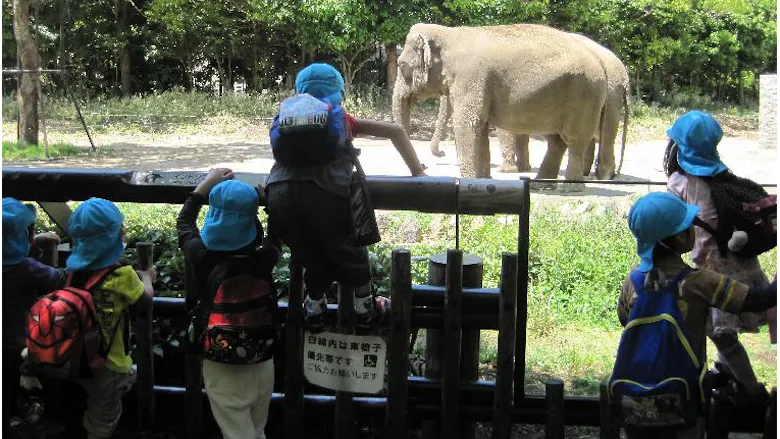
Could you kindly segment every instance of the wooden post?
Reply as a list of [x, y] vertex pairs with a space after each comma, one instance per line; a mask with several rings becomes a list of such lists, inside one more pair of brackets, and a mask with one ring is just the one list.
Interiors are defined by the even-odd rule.
[[509, 439], [512, 422], [511, 415], [513, 404], [513, 388], [514, 356], [516, 329], [517, 268], [518, 264], [517, 254], [503, 253], [502, 258], [502, 268], [500, 284], [500, 298], [497, 371], [492, 434], [492, 439]]
[[460, 250], [447, 250], [446, 281], [443, 315], [443, 326], [442, 335], [444, 341], [443, 345], [441, 391], [441, 436], [450, 439], [458, 439], [460, 434], [459, 427], [459, 411], [460, 407], [459, 398], [462, 315], [462, 289], [463, 255]]
[[564, 385], [563, 381], [556, 379], [552, 379], [545, 383], [546, 393], [546, 405], [547, 417], [545, 431], [545, 439], [565, 439], [564, 408]]
[[767, 409], [766, 417], [766, 421], [764, 431], [763, 439], [777, 439], [777, 388], [773, 388], [770, 395], [770, 400]]
[[619, 439], [620, 435], [618, 427], [613, 416], [612, 403], [609, 396], [608, 389], [608, 385], [605, 381], [600, 384], [599, 401], [600, 425], [600, 439]]
[[284, 419], [286, 435], [288, 439], [302, 439], [304, 431], [304, 421], [303, 400], [304, 392], [303, 353], [303, 311], [302, 307], [303, 297], [303, 267], [292, 257], [290, 264], [291, 268], [287, 315], [286, 320], [286, 368], [284, 388], [285, 396], [284, 402], [285, 412]]
[[[153, 345], [153, 307], [150, 305], [143, 318], [139, 318], [137, 333], [139, 339], [138, 344], [138, 376], [137, 389], [139, 409], [139, 427], [143, 430], [153, 431], [155, 425], [154, 420], [155, 401], [154, 394], [154, 368]], [[139, 268], [143, 271], [153, 268], [154, 242], [140, 242], [136, 244], [139, 261]]]
[[54, 267], [58, 267], [58, 245], [56, 241], [50, 240], [46, 240], [41, 242], [42, 262], [47, 265]]
[[729, 401], [716, 397], [711, 399], [709, 414], [709, 427], [707, 430], [707, 435], [708, 439], [726, 439], [729, 437], [730, 425], [730, 413], [734, 410], [734, 406]]
[[[187, 438], [200, 439], [202, 436], [203, 397], [202, 362], [202, 356], [198, 353], [188, 352], [185, 357], [185, 434]], [[198, 287], [193, 267], [185, 257], [185, 296], [186, 308], [188, 312], [192, 311], [198, 302], [199, 297], [198, 292]]]
[[514, 386], [514, 407], [521, 407], [525, 394], [525, 363], [527, 316], [528, 270], [530, 223], [529, 213], [530, 209], [530, 200], [529, 179], [523, 179], [523, 186], [521, 206], [522, 210], [518, 215], [518, 266], [517, 289], [517, 311], [515, 353]]
[[[336, 391], [335, 414], [335, 439], [351, 439], [355, 437], [355, 410], [351, 392]], [[354, 295], [355, 290], [339, 284], [338, 293], [339, 298], [338, 309], [338, 314], [339, 332], [343, 334], [354, 334], [355, 324]]]
[[[475, 330], [461, 331], [460, 380], [476, 380], [478, 376], [480, 330]], [[426, 336], [425, 369], [424, 374], [425, 378], [440, 379], [442, 367], [442, 338], [441, 331], [436, 329], [426, 329]], [[482, 288], [483, 270], [483, 260], [473, 255], [463, 254], [462, 287]], [[429, 258], [427, 284], [435, 286], [446, 286], [447, 252], [442, 252]], [[427, 439], [438, 439], [440, 435], [438, 421], [424, 421], [423, 426], [423, 436]], [[460, 422], [459, 431], [462, 439], [472, 439], [475, 435], [475, 425], [470, 422]]]
[[391, 282], [390, 289], [391, 300], [390, 317], [390, 335], [388, 341], [388, 382], [385, 433], [387, 438], [394, 439], [405, 439], [408, 435], [407, 427], [408, 381], [407, 376], [409, 368], [409, 353], [407, 344], [410, 336], [410, 322], [412, 294], [411, 263], [411, 255], [409, 250], [393, 250], [392, 255]]

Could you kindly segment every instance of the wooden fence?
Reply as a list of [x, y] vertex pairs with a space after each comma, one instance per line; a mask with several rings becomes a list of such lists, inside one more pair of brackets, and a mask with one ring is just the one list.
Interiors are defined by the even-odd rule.
[[[392, 303], [388, 341], [387, 384], [385, 396], [357, 396], [341, 391], [334, 395], [304, 394], [302, 308], [303, 291], [302, 268], [293, 260], [288, 302], [279, 304], [286, 316], [286, 371], [282, 393], [274, 393], [272, 404], [283, 404], [286, 437], [304, 438], [305, 415], [312, 409], [334, 409], [336, 438], [354, 438], [356, 413], [385, 414], [385, 436], [393, 438], [407, 437], [410, 420], [440, 421], [441, 437], [460, 438], [459, 421], [492, 422], [492, 438], [508, 438], [512, 423], [545, 424], [546, 438], [564, 438], [564, 425], [600, 426], [602, 438], [618, 438], [603, 385], [600, 398], [565, 397], [562, 380], [549, 380], [544, 395], [525, 394], [525, 368], [530, 193], [527, 180], [512, 181], [424, 177], [417, 178], [369, 177], [368, 187], [376, 209], [413, 210], [432, 213], [489, 215], [498, 213], [518, 215], [518, 247], [503, 254], [500, 287], [495, 289], [463, 287], [463, 255], [458, 249], [446, 252], [445, 286], [412, 285], [410, 251], [397, 249], [392, 253], [391, 295]], [[181, 204], [206, 173], [202, 172], [146, 172], [103, 170], [4, 168], [3, 173], [3, 195], [37, 202], [66, 233], [70, 209], [63, 202], [98, 197], [124, 202]], [[154, 395], [180, 395], [185, 399], [186, 438], [201, 438], [204, 400], [200, 356], [188, 355], [185, 362], [185, 388], [155, 385], [152, 365], [140, 365], [139, 394], [147, 428], [154, 425]], [[460, 376], [461, 334], [479, 329], [499, 329], [496, 381], [465, 380]], [[412, 329], [442, 330], [441, 379], [409, 376], [409, 340]], [[352, 290], [339, 289], [340, 306], [329, 305], [329, 321], [336, 322], [339, 333], [354, 333]], [[774, 431], [774, 425], [760, 413], [732, 412], [729, 430], [753, 432]], [[183, 316], [195, 303], [188, 294], [185, 299], [155, 297], [154, 316]], [[264, 181], [265, 175], [237, 173], [237, 178], [255, 185]], [[148, 353], [138, 358], [150, 358]]]

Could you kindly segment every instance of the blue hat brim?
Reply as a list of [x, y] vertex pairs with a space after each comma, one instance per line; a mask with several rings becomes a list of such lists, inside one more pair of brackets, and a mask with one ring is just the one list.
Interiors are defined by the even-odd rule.
[[118, 262], [124, 253], [124, 248], [121, 233], [121, 229], [117, 228], [103, 234], [99, 235], [82, 238], [74, 238], [74, 248], [66, 262], [67, 269], [71, 271], [92, 270], [97, 270], [108, 267]]
[[[639, 272], [648, 272], [652, 270], [653, 266], [653, 254], [656, 242], [649, 242], [637, 241], [637, 253], [640, 258], [640, 264], [638, 268]], [[688, 229], [693, 226], [693, 223], [700, 210], [699, 206], [688, 204], [686, 202], [686, 214], [683, 220], [669, 236], [674, 236]]]
[[207, 249], [214, 251], [234, 251], [245, 247], [254, 242], [257, 237], [257, 229], [255, 223], [255, 217], [245, 214], [227, 211], [212, 207], [206, 218], [204, 225], [201, 231], [201, 238]]

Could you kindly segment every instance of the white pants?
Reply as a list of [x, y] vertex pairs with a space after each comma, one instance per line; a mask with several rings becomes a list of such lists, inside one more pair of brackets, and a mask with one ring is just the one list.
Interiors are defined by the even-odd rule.
[[274, 383], [274, 370], [273, 359], [261, 363], [246, 365], [235, 365], [220, 363], [203, 359], [203, 376], [206, 392], [209, 399], [213, 415], [220, 428], [224, 439], [266, 439], [264, 429], [266, 424]]

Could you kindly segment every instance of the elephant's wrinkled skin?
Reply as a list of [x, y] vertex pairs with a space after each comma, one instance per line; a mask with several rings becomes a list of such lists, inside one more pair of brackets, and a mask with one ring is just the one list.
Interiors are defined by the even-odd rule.
[[565, 179], [576, 180], [583, 175], [585, 153], [595, 133], [601, 132], [602, 111], [606, 104], [607, 91], [605, 69], [601, 61], [592, 51], [584, 50], [569, 34], [545, 26], [524, 24], [520, 25], [481, 27], [448, 27], [426, 24], [416, 24], [410, 29], [403, 51], [398, 60], [400, 73], [395, 86], [394, 111], [401, 121], [408, 121], [411, 100], [432, 96], [450, 95], [456, 146], [462, 176], [468, 177], [489, 177], [488, 122], [499, 128], [514, 133], [535, 133], [560, 135], [562, 146], [549, 149], [539, 173], [539, 178], [556, 178], [564, 152], [568, 146], [570, 157]]
[[[613, 179], [620, 171], [623, 161], [630, 108], [629, 95], [630, 90], [629, 77], [626, 67], [614, 53], [585, 36], [571, 33], [570, 35], [596, 54], [604, 63], [607, 85], [607, 100], [604, 112], [604, 134], [596, 132], [585, 154], [583, 175], [588, 176], [593, 163], [595, 151], [595, 142], [599, 141], [599, 158], [596, 171], [597, 179]], [[502, 161], [498, 172], [531, 172], [528, 148], [529, 138], [528, 134], [516, 134], [500, 129], [496, 130], [501, 149]], [[440, 98], [439, 112], [430, 146], [432, 154], [439, 157], [444, 155], [438, 146], [449, 116], [449, 97], [443, 94]], [[625, 105], [620, 166], [615, 169], [614, 147], [620, 123], [622, 105]], [[556, 135], [549, 135], [548, 140], [548, 147], [559, 148], [562, 140]], [[395, 121], [402, 123], [400, 113]]]

